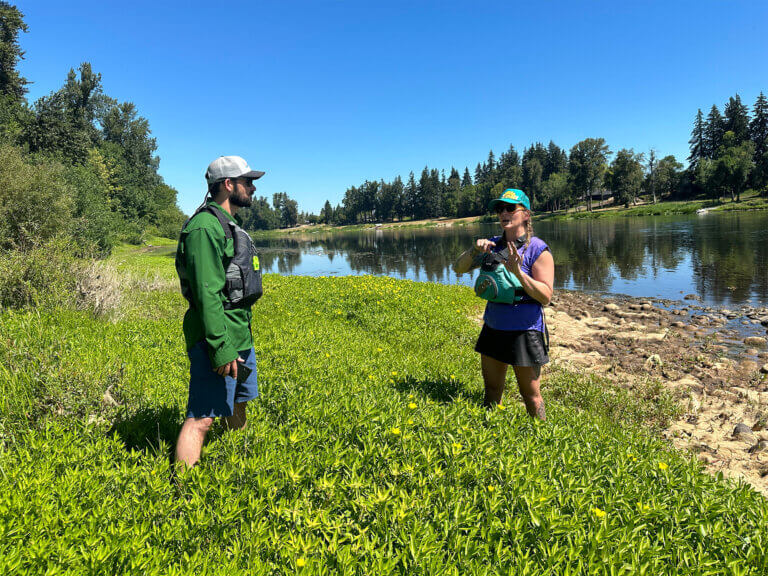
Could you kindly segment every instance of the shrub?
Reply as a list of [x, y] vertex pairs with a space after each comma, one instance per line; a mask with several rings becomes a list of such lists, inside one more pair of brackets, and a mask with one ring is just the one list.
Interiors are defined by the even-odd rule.
[[102, 262], [75, 257], [77, 249], [71, 238], [60, 236], [38, 245], [27, 251], [7, 250], [0, 252], [0, 307], [19, 308], [27, 306], [68, 306], [91, 311], [98, 316], [112, 314], [119, 309], [122, 297], [120, 283], [111, 266]]
[[73, 196], [72, 189], [64, 177], [64, 167], [59, 163], [49, 160], [42, 160], [37, 164], [28, 163], [19, 149], [9, 145], [0, 145], [0, 246], [7, 248], [12, 247], [27, 250], [56, 236], [66, 232], [70, 229], [73, 204]]
[[72, 241], [65, 237], [59, 236], [26, 250], [11, 249], [0, 252], [0, 305], [4, 307], [21, 307], [29, 305], [60, 304], [75, 304], [78, 269], [81, 265], [75, 256]]

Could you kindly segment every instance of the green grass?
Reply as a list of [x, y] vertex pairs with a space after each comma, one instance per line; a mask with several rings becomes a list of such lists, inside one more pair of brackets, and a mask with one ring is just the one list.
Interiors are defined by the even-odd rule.
[[587, 212], [588, 211], [572, 212], [542, 213], [538, 217], [542, 219], [564, 220], [597, 219], [617, 217], [650, 216], [684, 214], [691, 214], [702, 208], [706, 208], [715, 211], [729, 211], [768, 210], [768, 197], [761, 197], [756, 191], [748, 190], [741, 197], [741, 202], [732, 202], [728, 200], [722, 202], [709, 199], [702, 199], [686, 201], [661, 201], [655, 204], [649, 203], [627, 208], [621, 206]]
[[[265, 297], [254, 307], [253, 329], [258, 360], [261, 398], [249, 405], [249, 427], [243, 434], [213, 430], [200, 466], [172, 479], [170, 457], [186, 401], [187, 364], [180, 323], [186, 305], [173, 286], [173, 258], [157, 252], [120, 248], [113, 257], [129, 288], [130, 307], [118, 322], [95, 318], [86, 312], [59, 309], [0, 311], [0, 574], [552, 574], [764, 574], [768, 569], [767, 538], [768, 505], [751, 488], [708, 476], [693, 459], [672, 450], [652, 431], [674, 415], [671, 399], [655, 384], [631, 393], [586, 375], [548, 369], [544, 389], [549, 419], [544, 425], [529, 419], [513, 393], [502, 410], [484, 411], [477, 355], [472, 351], [480, 305], [468, 288], [372, 277], [318, 278], [265, 276]], [[106, 389], [120, 406], [104, 403]], [[146, 283], [153, 274], [164, 282]]]

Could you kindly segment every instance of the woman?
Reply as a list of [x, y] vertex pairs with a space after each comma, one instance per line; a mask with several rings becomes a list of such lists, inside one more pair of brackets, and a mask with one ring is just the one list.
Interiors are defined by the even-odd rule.
[[500, 197], [489, 202], [489, 208], [497, 213], [503, 234], [487, 239], [479, 239], [474, 247], [461, 255], [453, 267], [456, 274], [462, 274], [480, 266], [487, 254], [497, 254], [506, 259], [503, 264], [520, 285], [515, 303], [488, 302], [484, 316], [484, 324], [475, 348], [480, 354], [485, 390], [484, 405], [488, 407], [502, 403], [508, 365], [512, 366], [529, 415], [542, 420], [546, 418], [544, 402], [540, 393], [541, 366], [548, 362], [548, 337], [542, 307], [548, 305], [553, 295], [554, 261], [548, 246], [533, 234], [529, 198], [520, 189], [506, 189]]

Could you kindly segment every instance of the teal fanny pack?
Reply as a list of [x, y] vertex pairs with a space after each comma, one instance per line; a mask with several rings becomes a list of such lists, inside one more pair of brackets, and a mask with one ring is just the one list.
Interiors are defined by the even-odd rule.
[[506, 260], [503, 255], [506, 250], [500, 253], [490, 253], [485, 255], [477, 278], [474, 285], [474, 290], [477, 296], [491, 302], [513, 304], [520, 301], [526, 294], [520, 282], [515, 275], [508, 271], [504, 264]]

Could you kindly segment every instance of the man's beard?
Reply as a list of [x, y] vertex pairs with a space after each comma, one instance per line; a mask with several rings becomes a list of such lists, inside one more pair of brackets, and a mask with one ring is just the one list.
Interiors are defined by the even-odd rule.
[[249, 207], [252, 205], [252, 201], [251, 197], [246, 193], [237, 191], [230, 196], [230, 203], [235, 206], [242, 208]]

